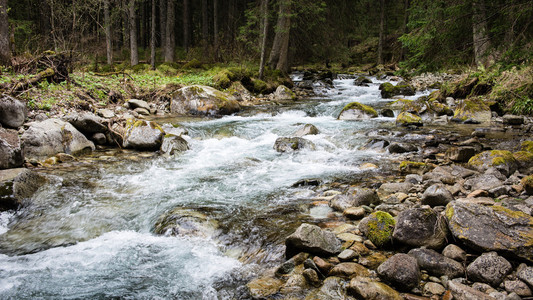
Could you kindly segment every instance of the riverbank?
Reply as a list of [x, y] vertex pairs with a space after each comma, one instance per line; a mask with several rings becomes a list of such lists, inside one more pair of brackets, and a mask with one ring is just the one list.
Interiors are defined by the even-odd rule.
[[[245, 108], [237, 116], [188, 122], [181, 126], [164, 126], [165, 115], [173, 111], [197, 109], [195, 116], [229, 113], [246, 100], [221, 98], [224, 105], [174, 106], [171, 99], [158, 115], [158, 107], [138, 101], [127, 100], [128, 107], [113, 105], [108, 119], [101, 113], [98, 120], [123, 120], [125, 131], [141, 128], [142, 143], [130, 143], [140, 150], [150, 150], [141, 155], [135, 150], [126, 150], [115, 160], [113, 150], [98, 156], [104, 161], [113, 160], [119, 163], [119, 176], [99, 175], [98, 168], [88, 173], [100, 180], [79, 182], [78, 175], [61, 183], [55, 181], [38, 194], [47, 200], [46, 193], [67, 193], [70, 181], [75, 189], [108, 190], [128, 197], [130, 186], [147, 181], [132, 197], [138, 206], [153, 195], [152, 184], [159, 189], [170, 188], [171, 194], [158, 195], [157, 199], [174, 199], [175, 175], [186, 185], [197, 168], [225, 162], [227, 158], [249, 148], [247, 141], [257, 142], [258, 152], [244, 152], [242, 158], [227, 161], [229, 170], [257, 166], [243, 173], [223, 173], [215, 167], [203, 170], [196, 187], [206, 194], [213, 188], [233, 191], [220, 199], [209, 193], [209, 197], [227, 206], [226, 197], [282, 202], [286, 196], [299, 206], [267, 207], [267, 211], [247, 211], [247, 215], [260, 217], [224, 223], [231, 213], [216, 217], [222, 206], [205, 208], [201, 194], [174, 210], [174, 200], [153, 212], [140, 231], [173, 236], [218, 237], [220, 243], [230, 257], [273, 268], [238, 276], [236, 298], [274, 298], [279, 297], [348, 299], [352, 297], [372, 298], [361, 293], [373, 287], [391, 297], [401, 296], [383, 284], [409, 294], [439, 297], [444, 294], [482, 296], [463, 285], [481, 289], [495, 297], [525, 296], [531, 265], [528, 248], [532, 205], [526, 188], [531, 160], [527, 141], [531, 130], [531, 120], [526, 117], [494, 114], [489, 105], [479, 104], [476, 99], [465, 100], [434, 92], [398, 100], [390, 93], [417, 93], [415, 88], [394, 78], [390, 86], [385, 80], [349, 75], [340, 80], [333, 74], [326, 76], [319, 72], [301, 72], [294, 76], [296, 94], [329, 93], [326, 103], [309, 100], [295, 101], [290, 93], [284, 93], [285, 100], [270, 98], [254, 113]], [[55, 237], [53, 222], [30, 243], [18, 240], [16, 230], [3, 236], [2, 252], [12, 254], [37, 253], [46, 249], [89, 241], [109, 230], [95, 226], [92, 233], [65, 239]], [[63, 154], [26, 160], [39, 173], [44, 170], [70, 170], [99, 163]], [[475, 239], [481, 236], [499, 236], [490, 232], [466, 237], [466, 229], [491, 229], [493, 224], [514, 227], [493, 229], [509, 233], [512, 241], [521, 242], [520, 235], [525, 237], [524, 245], [491, 248]], [[494, 280], [472, 274], [477, 265], [484, 263], [487, 256], [497, 262], [506, 261], [512, 265]], [[96, 134], [88, 131], [92, 124], [110, 135], [109, 124], [103, 127], [88, 122], [95, 119], [92, 115], [76, 126], [80, 118], [73, 118], [60, 124], [61, 132], [70, 124], [88, 140]], [[162, 151], [165, 138], [172, 138], [177, 160], [157, 160], [154, 150]], [[391, 264], [414, 271], [408, 281], [399, 281], [396, 271], [385, 268]], [[242, 127], [247, 122], [280, 125], [258, 133]], [[177, 173], [189, 159], [185, 145], [191, 145], [198, 156], [184, 173]], [[454, 274], [439, 273], [442, 266], [430, 265], [432, 259], [449, 262]], [[263, 190], [264, 185], [283, 190], [282, 195], [272, 191], [262, 194], [247, 194], [247, 190]], [[313, 130], [295, 132], [306, 123], [313, 123], [322, 134], [313, 135]], [[18, 228], [30, 228], [36, 217], [16, 221]], [[75, 228], [76, 221], [71, 212], [65, 211], [59, 215], [71, 220], [66, 222]], [[182, 93], [187, 99], [201, 90], [183, 87]], [[109, 187], [123, 178], [129, 183], [117, 191]], [[46, 208], [36, 203], [26, 202], [26, 209], [38, 211]], [[454, 228], [452, 224], [461, 224], [466, 220], [479, 220], [465, 228]], [[127, 209], [129, 216], [147, 212], [152, 203], [140, 211]], [[63, 199], [69, 210], [80, 211], [69, 200]], [[141, 162], [132, 166], [120, 163], [122, 159]], [[252, 189], [239, 183], [250, 176]], [[460, 256], [449, 256], [443, 249], [452, 248]], [[231, 247], [244, 239], [252, 246]], [[410, 257], [392, 258], [394, 254], [410, 252]], [[427, 216], [427, 224], [417, 223], [420, 214]], [[109, 224], [112, 231], [132, 228]], [[252, 232], [261, 226], [272, 227], [270, 231]], [[416, 249], [421, 246], [438, 250], [434, 253]], [[145, 143], [149, 136], [154, 136], [155, 146]], [[439, 255], [457, 260], [463, 269]], [[303, 113], [296, 108], [312, 101]], [[98, 213], [111, 213], [106, 206], [98, 209]], [[314, 245], [315, 240], [327, 240], [326, 245]], [[401, 114], [411, 116], [403, 126]], [[37, 122], [20, 131], [25, 135]], [[286, 137], [296, 138], [283, 148]], [[177, 189], [184, 197], [189, 188]], [[321, 172], [330, 168], [333, 178]], [[479, 255], [496, 250], [498, 255]], [[406, 233], [418, 232], [417, 236], [402, 236]], [[202, 87], [206, 94], [217, 93]], [[256, 177], [264, 172], [269, 169], [266, 177]], [[492, 245], [501, 245], [502, 241], [496, 239]], [[391, 259], [380, 272], [380, 265]], [[464, 253], [447, 244], [459, 246]], [[100, 152], [114, 145], [108, 143]], [[136, 116], [137, 122], [126, 122]], [[372, 223], [372, 217], [383, 223]], [[90, 220], [101, 222], [95, 215]], [[250, 235], [238, 232], [251, 230]], [[357, 83], [362, 89], [352, 89]], [[122, 177], [133, 172], [134, 177]], [[506, 222], [497, 223], [503, 216]], [[283, 263], [285, 253], [289, 260]], [[249, 114], [251, 120], [242, 119]]]

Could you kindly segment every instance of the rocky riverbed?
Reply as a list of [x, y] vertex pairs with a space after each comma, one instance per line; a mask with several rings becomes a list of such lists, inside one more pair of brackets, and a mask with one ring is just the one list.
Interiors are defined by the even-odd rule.
[[[0, 129], [2, 152], [2, 202], [5, 209], [21, 208], [11, 218], [0, 241], [0, 249], [5, 254], [34, 260], [33, 253], [49, 253], [45, 249], [76, 246], [92, 248], [85, 241], [112, 239], [107, 232], [132, 229], [131, 220], [142, 220], [132, 226], [134, 231], [177, 238], [190, 237], [216, 241], [226, 252], [220, 259], [221, 266], [231, 264], [228, 257], [235, 257], [245, 264], [259, 266], [210, 287], [209, 292], [185, 291], [182, 286], [173, 295], [185, 298], [202, 297], [272, 299], [511, 299], [533, 298], [533, 179], [530, 175], [533, 162], [532, 121], [527, 117], [498, 114], [478, 99], [460, 99], [436, 93], [415, 94], [442, 78], [429, 76], [410, 83], [346, 76], [334, 83], [335, 74], [300, 74], [295, 77], [296, 95], [326, 94], [327, 104], [333, 108], [324, 113], [313, 109], [324, 104], [318, 100], [306, 108], [306, 115], [293, 114], [295, 94], [283, 87], [268, 97], [256, 99], [244, 91], [228, 94], [203, 86], [184, 87], [171, 97], [150, 103], [130, 98], [122, 105], [88, 111], [73, 111], [51, 117], [33, 113], [27, 123], [27, 114], [17, 99], [3, 98], [2, 125], [12, 129]], [[127, 195], [129, 187], [111, 188], [113, 179], [125, 180], [131, 184], [138, 179], [113, 175], [111, 181], [108, 171], [96, 169], [87, 173], [101, 181], [69, 179], [62, 174], [104, 163], [119, 164], [120, 174], [140, 172], [148, 185], [156, 185], [158, 175], [171, 192], [175, 183], [169, 178], [177, 176], [185, 184], [210, 159], [224, 161], [224, 157], [205, 152], [188, 162], [187, 152], [208, 150], [210, 144], [234, 149], [224, 155], [231, 157], [239, 149], [249, 156], [231, 162], [232, 168], [244, 168], [248, 174], [230, 173], [236, 181], [212, 167], [191, 185], [207, 194], [215, 187], [225, 197], [266, 199], [292, 199], [287, 203], [264, 210], [237, 206], [228, 212], [220, 213], [231, 201], [209, 195], [217, 205], [200, 204], [201, 194], [187, 199], [188, 187], [177, 189], [187, 200], [177, 206], [173, 195], [149, 191], [131, 199], [139, 207], [163, 206], [146, 219], [139, 217], [143, 212], [129, 207], [118, 213], [94, 199], [78, 196], [83, 206], [94, 205], [94, 211], [121, 219], [119, 224], [110, 222], [104, 226], [73, 225], [80, 220], [70, 218], [81, 209], [67, 200], [70, 180], [74, 189], [99, 190]], [[34, 213], [49, 214], [50, 193], [66, 194], [58, 199], [58, 206], [66, 205], [71, 212], [61, 211], [54, 227], [49, 224], [30, 242], [18, 238], [37, 226], [42, 226]], [[264, 135], [245, 132], [239, 125], [248, 114], [255, 118], [248, 122], [277, 122], [281, 124]], [[263, 180], [275, 190], [271, 190], [256, 182], [246, 184], [268, 193], [255, 195], [245, 185], [227, 195], [225, 189], [248, 176]], [[238, 112], [240, 116], [210, 120], [205, 124], [182, 117], [180, 122], [166, 122], [169, 114], [218, 117]], [[180, 158], [168, 168], [165, 161], [143, 170], [142, 160], [157, 160], [159, 156]], [[364, 85], [380, 96], [377, 100], [365, 100]], [[253, 140], [261, 152], [248, 154], [244, 149], [252, 147], [244, 141]], [[2, 258], [14, 269], [23, 268], [7, 256]], [[102, 222], [98, 216], [81, 214], [90, 222]], [[150, 205], [140, 202], [154, 195], [160, 199]], [[184, 161], [192, 166], [182, 175], [174, 171], [183, 168]], [[277, 103], [280, 110], [272, 110], [272, 104], [246, 108], [266, 102]], [[250, 217], [229, 220], [247, 209]], [[51, 232], [61, 226], [69, 228], [64, 235]], [[168, 241], [149, 242], [166, 250]], [[141, 161], [141, 165], [133, 168], [122, 161]], [[334, 116], [328, 119], [311, 117], [321, 113]], [[25, 289], [5, 288], [5, 295]], [[289, 166], [301, 162], [297, 171]], [[6, 278], [11, 278], [19, 273], [6, 273]], [[359, 133], [350, 138], [352, 127]], [[265, 157], [265, 146], [273, 151]], [[266, 172], [269, 177], [253, 177]], [[331, 166], [332, 174], [322, 173]], [[117, 145], [131, 150], [116, 150]], [[210, 274], [220, 274], [208, 267]], [[121, 295], [120, 290], [107, 295]], [[273, 180], [278, 175], [284, 182]]]

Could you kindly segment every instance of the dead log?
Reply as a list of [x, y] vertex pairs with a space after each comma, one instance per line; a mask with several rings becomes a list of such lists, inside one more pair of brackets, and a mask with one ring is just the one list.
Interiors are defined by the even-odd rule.
[[47, 79], [52, 77], [56, 74], [53, 68], [48, 68], [38, 73], [33, 77], [27, 80], [22, 80], [12, 86], [11, 90], [13, 94], [13, 92], [18, 92], [23, 91], [27, 89], [32, 86], [34, 86], [44, 79]]

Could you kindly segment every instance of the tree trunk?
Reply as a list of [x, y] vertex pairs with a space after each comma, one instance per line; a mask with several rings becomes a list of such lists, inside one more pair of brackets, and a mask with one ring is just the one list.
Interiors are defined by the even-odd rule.
[[151, 15], [151, 32], [150, 45], [151, 51], [150, 62], [152, 70], [155, 70], [156, 61], [156, 0], [152, 0]]
[[[410, 0], [404, 0], [404, 15], [403, 22], [402, 26], [403, 34], [408, 34], [408, 30], [409, 14]], [[402, 46], [401, 50], [400, 59], [400, 60], [404, 60], [406, 55], [406, 51], [405, 47]]]
[[139, 62], [138, 56], [137, 33], [136, 19], [135, 8], [135, 0], [130, 0], [129, 7], [129, 12], [130, 46], [130, 60], [131, 66], [136, 66]]
[[488, 51], [490, 47], [490, 41], [488, 35], [486, 15], [486, 10], [484, 0], [472, 0], [472, 8], [473, 12], [472, 19], [473, 36], [474, 56], [475, 61], [476, 65], [481, 66], [486, 66], [489, 60], [488, 55]]
[[165, 58], [165, 62], [173, 62], [175, 54], [175, 5], [174, 0], [168, 0], [167, 5], [167, 22], [166, 27]]
[[202, 37], [203, 55], [204, 59], [208, 57], [209, 51], [208, 46], [209, 48], [209, 38], [208, 9], [208, 1], [206, 0], [202, 0]]
[[183, 0], [183, 45], [186, 53], [188, 53], [190, 44], [190, 30], [189, 9], [190, 4], [189, 0]]
[[213, 0], [213, 22], [214, 28], [213, 26], [214, 32], [213, 34], [214, 38], [214, 53], [215, 61], [218, 61], [219, 40], [218, 14], [218, 0]]
[[159, 4], [160, 24], [160, 28], [159, 32], [160, 36], [160, 46], [162, 49], [165, 47], [166, 31], [166, 25], [167, 5], [167, 0], [159, 0]]
[[104, 24], [105, 28], [106, 44], [106, 48], [107, 64], [112, 66], [113, 62], [113, 55], [112, 34], [112, 28], [110, 16], [109, 0], [105, 0], [104, 3]]
[[265, 63], [266, 49], [267, 38], [268, 28], [268, 0], [262, 0], [262, 4], [263, 22], [262, 43], [261, 44], [261, 55], [259, 73], [259, 79], [262, 80], [263, 76]]
[[0, 65], [7, 66], [11, 66], [11, 53], [10, 44], [9, 40], [10, 40], [9, 28], [7, 8], [7, 0], [0, 0]]
[[380, 0], [380, 21], [379, 38], [377, 56], [377, 61], [378, 65], [384, 64], [383, 63], [383, 53], [384, 33], [385, 13], [385, 0]]
[[283, 72], [288, 72], [288, 50], [290, 34], [290, 3], [286, 0], [281, 0], [280, 5], [278, 19], [276, 27], [276, 33], [273, 44], [269, 59], [269, 63], [270, 67], [280, 70]]

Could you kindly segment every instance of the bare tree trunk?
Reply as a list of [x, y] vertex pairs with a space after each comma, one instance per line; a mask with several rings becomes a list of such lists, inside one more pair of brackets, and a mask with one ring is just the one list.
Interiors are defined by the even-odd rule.
[[113, 62], [113, 55], [112, 34], [112, 28], [110, 16], [109, 0], [105, 0], [104, 3], [104, 21], [106, 40], [106, 48], [107, 64], [112, 66]]
[[156, 61], [156, 0], [152, 0], [151, 15], [151, 34], [150, 45], [151, 51], [150, 62], [152, 70], [155, 70]]
[[[404, 0], [404, 15], [403, 22], [402, 26], [403, 34], [407, 34], [408, 32], [409, 11], [410, 5], [410, 0]], [[402, 47], [401, 49], [400, 60], [404, 60], [406, 55], [406, 51], [405, 47]]]
[[262, 0], [263, 25], [262, 39], [261, 48], [261, 55], [259, 73], [259, 79], [262, 79], [263, 77], [265, 63], [266, 49], [267, 38], [268, 28], [268, 0]]
[[135, 9], [135, 0], [130, 0], [129, 7], [129, 15], [130, 37], [130, 62], [133, 67], [139, 63], [138, 55], [137, 34], [136, 18]]
[[385, 13], [385, 0], [380, 0], [380, 21], [379, 38], [377, 56], [377, 61], [378, 65], [384, 64], [383, 63], [383, 51], [384, 33]]
[[11, 66], [11, 56], [9, 26], [8, 20], [7, 5], [7, 0], [0, 0], [0, 65], [7, 66]]
[[208, 1], [206, 0], [202, 0], [202, 39], [203, 53], [203, 57], [206, 58], [208, 57], [209, 49], [208, 50], [209, 44], [209, 39], [208, 18]]
[[189, 13], [190, 15], [189, 9], [190, 4], [189, 0], [183, 0], [183, 45], [186, 53], [188, 53], [190, 44], [190, 26]]
[[214, 53], [215, 61], [218, 61], [219, 40], [218, 14], [218, 0], [213, 0], [213, 14], [214, 34], [213, 32], [214, 40]]
[[472, 17], [473, 39], [474, 53], [475, 63], [479, 66], [486, 66], [489, 61], [488, 55], [488, 51], [490, 47], [490, 40], [488, 35], [485, 4], [484, 0], [472, 0], [472, 7], [473, 13]]
[[166, 32], [166, 25], [167, 5], [167, 0], [159, 0], [159, 4], [160, 24], [160, 31], [159, 29], [160, 37], [160, 46], [163, 50], [165, 46]]
[[271, 68], [275, 68], [284, 72], [288, 71], [288, 49], [290, 34], [290, 3], [287, 2], [287, 0], [280, 1], [280, 6], [278, 18], [276, 28], [276, 32], [272, 48], [269, 59], [269, 64]]
[[167, 5], [167, 17], [166, 32], [165, 55], [165, 62], [173, 62], [175, 54], [175, 5], [174, 0], [168, 0]]

